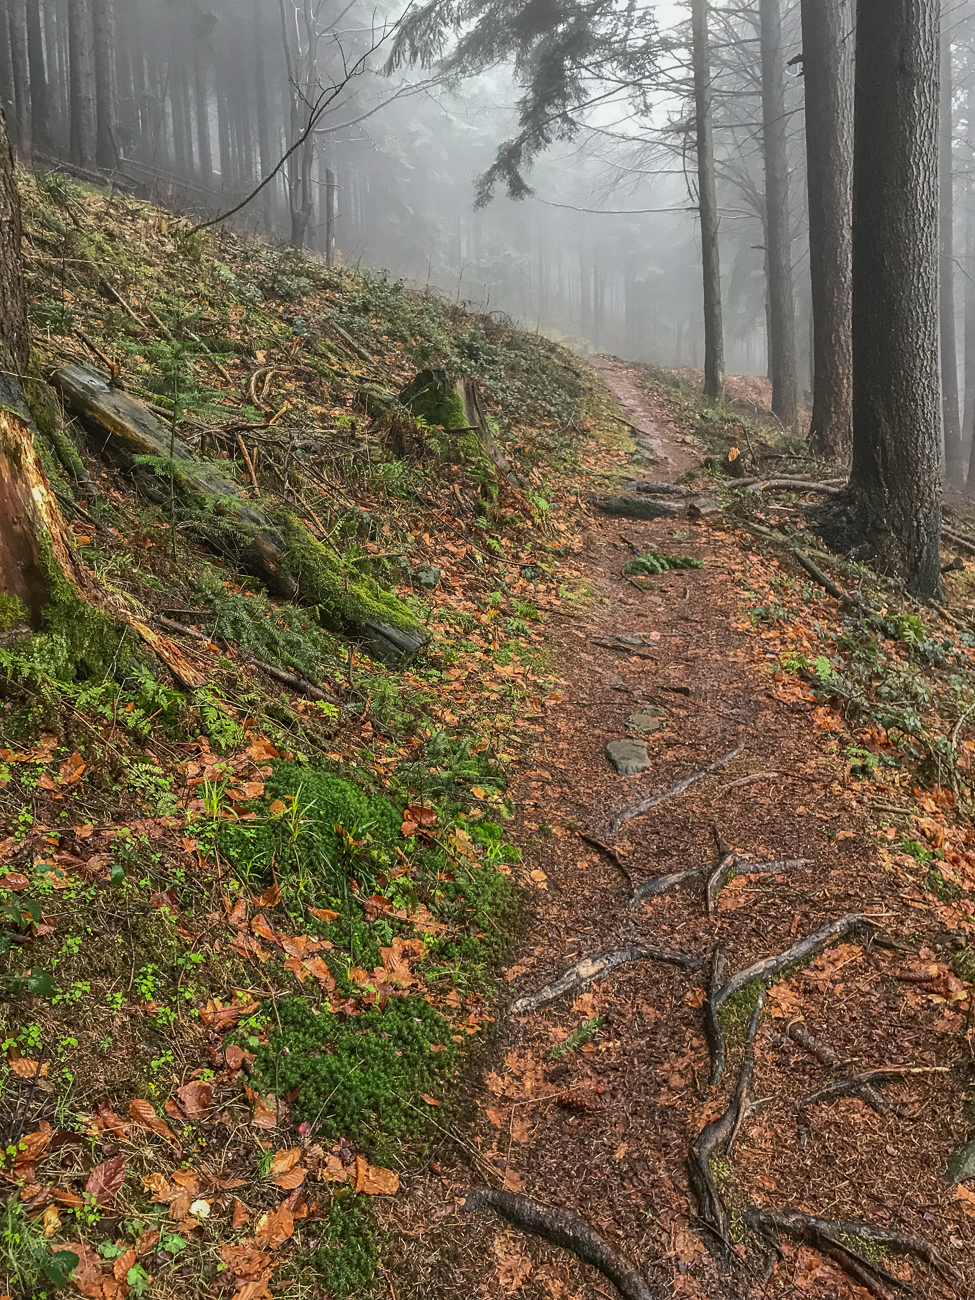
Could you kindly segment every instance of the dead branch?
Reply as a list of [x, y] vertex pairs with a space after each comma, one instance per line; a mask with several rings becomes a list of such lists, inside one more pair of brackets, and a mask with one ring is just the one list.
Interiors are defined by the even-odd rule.
[[789, 1209], [775, 1211], [754, 1207], [745, 1213], [745, 1221], [752, 1231], [769, 1240], [778, 1248], [779, 1236], [783, 1232], [799, 1242], [818, 1250], [836, 1263], [879, 1300], [892, 1300], [892, 1291], [914, 1292], [914, 1288], [856, 1252], [843, 1239], [859, 1239], [898, 1253], [915, 1255], [933, 1267], [938, 1267], [933, 1249], [921, 1239], [884, 1229], [869, 1223], [842, 1220], [830, 1221]]
[[748, 1027], [742, 1065], [737, 1085], [727, 1108], [719, 1118], [706, 1125], [692, 1144], [687, 1163], [688, 1180], [697, 1204], [697, 1218], [708, 1230], [708, 1246], [727, 1263], [731, 1257], [728, 1213], [714, 1179], [711, 1167], [711, 1159], [729, 1151], [749, 1107], [749, 1092], [755, 1064], [755, 1039], [765, 1000], [765, 988], [759, 991]]
[[593, 836], [585, 832], [578, 832], [579, 838], [596, 849], [613, 862], [624, 876], [632, 889], [633, 885], [631, 873], [615, 849]]
[[942, 536], [959, 549], [971, 554], [975, 555], [975, 541], [953, 530], [942, 527]]
[[659, 896], [687, 880], [694, 878], [705, 873], [709, 868], [705, 866], [701, 866], [674, 873], [672, 873], [651, 878], [635, 888], [631, 898], [631, 907], [635, 907], [647, 898]]
[[730, 482], [729, 486], [736, 488], [748, 488], [755, 491], [790, 491], [813, 492], [829, 495], [836, 495], [842, 491], [843, 487], [834, 483], [808, 481], [799, 478], [759, 479], [753, 478]]
[[641, 815], [685, 791], [693, 785], [727, 765], [742, 752], [743, 746], [739, 745], [701, 770], [686, 775], [666, 789], [650, 796], [646, 799], [625, 808], [615, 815], [610, 824], [610, 833], [615, 835], [628, 820]]
[[255, 492], [259, 497], [260, 489], [257, 479], [253, 461], [240, 432], [236, 433], [236, 440], [241, 451]]
[[769, 779], [775, 779], [779, 778], [781, 774], [774, 772], [761, 772], [742, 777], [724, 785], [719, 789], [719, 793], [724, 793], [730, 790]]
[[512, 1014], [531, 1013], [567, 992], [583, 989], [596, 980], [601, 979], [618, 966], [634, 961], [651, 960], [672, 964], [690, 972], [700, 967], [700, 959], [693, 954], [636, 943], [620, 949], [598, 952], [583, 958], [535, 993], [518, 998], [511, 1006]]
[[[767, 985], [781, 972], [791, 966], [805, 961], [832, 943], [851, 935], [873, 935], [874, 924], [861, 914], [847, 914], [798, 942], [781, 954], [764, 959], [732, 975], [710, 999], [711, 1012], [716, 1018], [725, 1002], [748, 984], [757, 981]], [[716, 1058], [712, 1067], [711, 1083], [712, 1088], [720, 1081], [722, 1067]]]
[[948, 1067], [890, 1067], [871, 1070], [834, 1081], [821, 1088], [799, 1098], [799, 1105], [804, 1108], [846, 1096], [859, 1096], [880, 1113], [887, 1113], [889, 1108], [876, 1091], [877, 1086], [899, 1081], [908, 1077], [936, 1073], [947, 1073]]
[[846, 595], [815, 563], [805, 552], [798, 548], [793, 548], [793, 554], [800, 565], [816, 582], [826, 590], [829, 595], [838, 600], [848, 599]]
[[466, 1212], [490, 1209], [511, 1225], [573, 1253], [584, 1262], [594, 1267], [613, 1284], [624, 1300], [658, 1300], [631, 1260], [573, 1211], [560, 1207], [544, 1206], [524, 1196], [479, 1186], [470, 1190], [466, 1196], [464, 1206]]
[[834, 1068], [840, 1064], [840, 1058], [826, 1045], [809, 1032], [805, 1025], [800, 1022], [796, 1021], [789, 1024], [786, 1030], [786, 1035], [809, 1053], [826, 1068]]

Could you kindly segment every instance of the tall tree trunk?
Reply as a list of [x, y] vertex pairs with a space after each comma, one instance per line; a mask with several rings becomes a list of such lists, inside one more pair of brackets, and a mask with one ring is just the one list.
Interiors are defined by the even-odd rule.
[[29, 160], [31, 155], [32, 135], [32, 116], [28, 32], [25, 0], [7, 0], [5, 7], [9, 13], [10, 44], [13, 74], [14, 98], [16, 115], [13, 124], [15, 133], [13, 142], [18, 154], [22, 159]]
[[813, 453], [829, 460], [844, 461], [849, 458], [852, 435], [852, 235], [854, 45], [850, 37], [854, 24], [852, 0], [802, 0], [802, 34], [804, 66], [810, 260], [813, 327], [813, 404], [809, 440]]
[[98, 167], [104, 170], [113, 170], [118, 164], [118, 152], [116, 138], [117, 99], [116, 39], [114, 0], [92, 0], [94, 41], [95, 98], [97, 123], [96, 146], [96, 159]]
[[900, 575], [917, 595], [930, 596], [939, 590], [943, 462], [938, 333], [939, 208], [938, 197], [939, 73], [939, 11], [929, 0], [858, 0], [855, 108], [853, 275], [854, 432], [850, 501], [860, 533], [872, 542], [879, 563]]
[[6, 11], [0, 7], [0, 107], [8, 121], [16, 122], [16, 114], [13, 69], [10, 40], [10, 28], [9, 17]]
[[[975, 181], [970, 174], [967, 185], [966, 220], [964, 363], [965, 390], [963, 451], [966, 440], [969, 460], [967, 483], [970, 494], [975, 488]], [[975, 105], [975, 90], [969, 89], [969, 113]]]
[[92, 167], [95, 162], [95, 116], [92, 96], [90, 15], [88, 0], [68, 0], [68, 22], [70, 93], [69, 115], [70, 119], [70, 148], [72, 161], [83, 167]]
[[950, 32], [945, 30], [942, 37], [941, 58], [941, 82], [940, 173], [940, 313], [942, 398], [946, 477], [956, 486], [964, 482], [960, 417], [954, 282], [954, 224], [953, 91], [952, 58]]
[[206, 58], [198, 36], [195, 43], [194, 54], [194, 82], [197, 146], [200, 179], [207, 188], [212, 184], [213, 173]]
[[763, 134], [768, 241], [768, 285], [770, 316], [769, 345], [773, 411], [786, 426], [794, 426], [798, 413], [798, 394], [795, 337], [795, 309], [792, 270], [792, 247], [787, 126], [784, 79], [785, 65], [782, 46], [780, 0], [760, 0]]
[[706, 399], [719, 404], [724, 398], [725, 370], [719, 244], [719, 224], [715, 182], [712, 95], [708, 17], [708, 0], [693, 0], [692, 12], [694, 89], [695, 93], [697, 165], [702, 253], [704, 329], [705, 340], [704, 391]]
[[44, 40], [40, 9], [40, 0], [27, 0], [27, 26], [31, 106], [33, 141], [40, 150], [50, 150], [50, 116], [49, 71], [45, 64], [44, 49]]

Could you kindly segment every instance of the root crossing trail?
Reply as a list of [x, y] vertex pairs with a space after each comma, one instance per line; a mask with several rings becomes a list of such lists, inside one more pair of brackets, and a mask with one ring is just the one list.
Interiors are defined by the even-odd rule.
[[[877, 850], [868, 797], [850, 781], [825, 711], [785, 675], [747, 614], [753, 565], [776, 562], [749, 551], [720, 517], [702, 523], [591, 518], [584, 576], [595, 594], [577, 620], [551, 620], [552, 659], [563, 682], [531, 769], [514, 790], [528, 904], [524, 937], [503, 974], [495, 1042], [471, 1071], [459, 1112], [446, 1121], [442, 1149], [392, 1208], [387, 1262], [396, 1300], [595, 1300], [596, 1296], [686, 1297], [687, 1300], [893, 1295], [901, 1282], [926, 1298], [975, 1295], [975, 1222], [944, 1178], [944, 1161], [957, 1137], [964, 1088], [959, 1048], [937, 999], [923, 998], [895, 978], [917, 952], [924, 914], [906, 902]], [[636, 429], [637, 457], [658, 457], [671, 480], [701, 458], [672, 428], [660, 396], [643, 394], [637, 370], [600, 357], [597, 366]], [[633, 546], [695, 556], [706, 567], [668, 572], [640, 591], [622, 573]], [[610, 742], [645, 739], [651, 767], [631, 777], [617, 775], [605, 754]], [[866, 1245], [867, 1273], [845, 1256], [851, 1221], [887, 1231], [888, 1246]], [[614, 816], [710, 765], [715, 770], [614, 831]], [[882, 1088], [810, 1097], [849, 1076], [890, 1069]], [[935, 1248], [934, 1267], [890, 1244], [891, 1233]], [[756, 966], [756, 979], [767, 974], [767, 1000], [754, 1012], [757, 982], [741, 988], [735, 976]], [[779, 1224], [779, 1253], [746, 1224]], [[725, 1068], [717, 1088], [710, 1089], [717, 1035]], [[688, 1160], [694, 1146], [710, 1153], [688, 1180]], [[465, 1189], [476, 1186], [512, 1195], [480, 1195], [464, 1208]], [[724, 1205], [717, 1225], [707, 1207], [712, 1190]], [[770, 961], [794, 948], [806, 964]], [[640, 633], [638, 655], [617, 639]]]

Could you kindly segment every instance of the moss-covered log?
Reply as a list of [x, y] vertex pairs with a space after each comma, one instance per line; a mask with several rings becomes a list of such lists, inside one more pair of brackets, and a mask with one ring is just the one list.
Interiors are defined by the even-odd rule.
[[207, 516], [217, 516], [240, 539], [242, 558], [277, 596], [314, 606], [324, 625], [363, 644], [376, 657], [392, 663], [410, 660], [424, 641], [407, 606], [372, 580], [350, 571], [334, 553], [315, 538], [296, 516], [267, 502], [248, 500], [243, 487], [211, 464], [196, 459], [169, 427], [157, 420], [140, 401], [119, 390], [89, 369], [72, 363], [59, 369], [51, 380], [67, 405], [96, 435], [108, 440], [129, 458], [144, 457], [177, 484], [181, 496], [198, 506], [200, 536], [207, 536]]

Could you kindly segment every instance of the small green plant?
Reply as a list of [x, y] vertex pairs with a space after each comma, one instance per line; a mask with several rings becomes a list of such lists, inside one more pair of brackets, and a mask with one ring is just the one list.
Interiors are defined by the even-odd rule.
[[560, 1043], [555, 1045], [548, 1053], [548, 1060], [555, 1061], [591, 1040], [603, 1025], [603, 1017], [595, 1016], [584, 1021], [576, 1030]]
[[625, 566], [624, 571], [629, 576], [649, 576], [658, 575], [670, 570], [689, 569], [704, 569], [703, 561], [687, 556], [671, 556], [652, 549], [632, 557]]
[[0, 1284], [9, 1292], [39, 1300], [46, 1294], [48, 1287], [52, 1293], [66, 1286], [79, 1261], [75, 1253], [65, 1250], [51, 1252], [39, 1223], [29, 1218], [24, 1207], [14, 1194], [0, 1213], [0, 1271], [4, 1276]]

